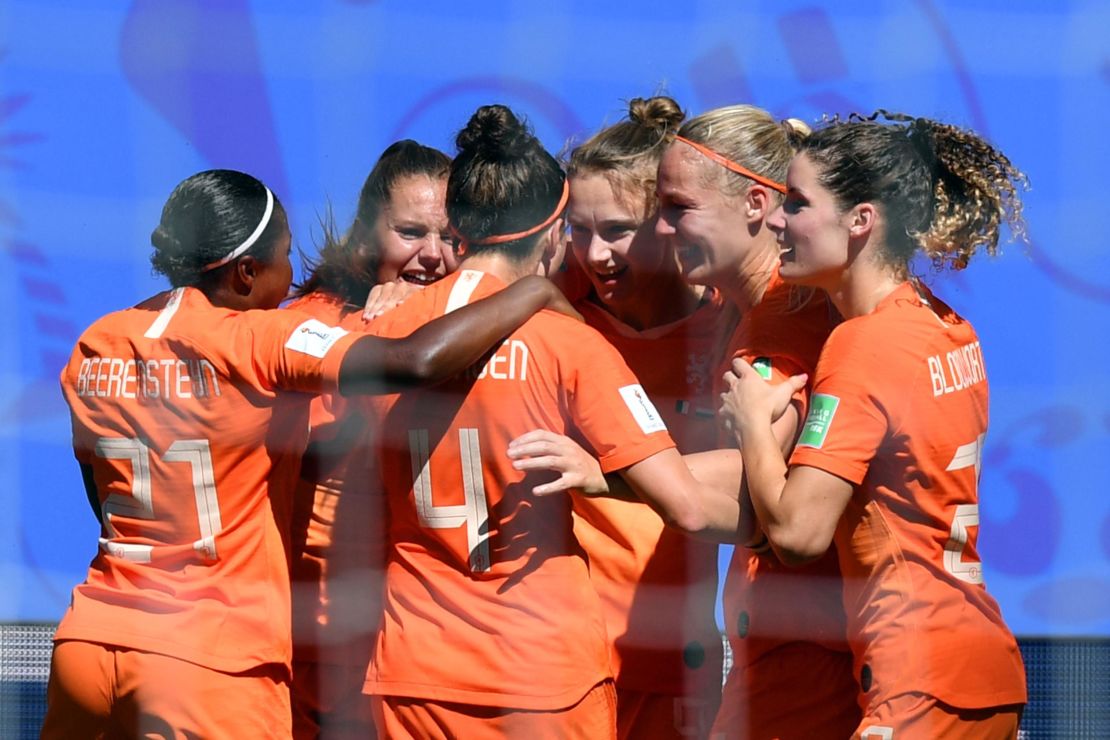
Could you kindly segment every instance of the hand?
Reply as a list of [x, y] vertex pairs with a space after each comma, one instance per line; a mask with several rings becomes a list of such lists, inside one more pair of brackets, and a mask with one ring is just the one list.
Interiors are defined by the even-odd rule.
[[543, 277], [535, 275], [530, 275], [521, 279], [521, 281], [532, 281], [542, 290], [547, 299], [545, 308], [568, 316], [578, 321], [584, 321], [582, 316], [573, 306], [555, 283]]
[[770, 425], [785, 413], [795, 393], [805, 387], [808, 377], [804, 374], [792, 376], [782, 383], [773, 385], [764, 380], [752, 366], [742, 359], [734, 357], [731, 370], [725, 374], [724, 379], [729, 390], [721, 394], [721, 406], [719, 414], [725, 427], [739, 433], [755, 424]]
[[513, 460], [514, 469], [524, 471], [551, 471], [559, 474], [558, 478], [551, 482], [535, 486], [532, 491], [534, 495], [540, 496], [566, 492], [577, 488], [587, 495], [601, 495], [608, 493], [609, 489], [597, 460], [569, 437], [545, 430], [533, 430], [510, 442], [507, 455]]
[[384, 314], [399, 305], [408, 297], [422, 289], [402, 280], [376, 284], [369, 293], [362, 316], [364, 321], [369, 321]]

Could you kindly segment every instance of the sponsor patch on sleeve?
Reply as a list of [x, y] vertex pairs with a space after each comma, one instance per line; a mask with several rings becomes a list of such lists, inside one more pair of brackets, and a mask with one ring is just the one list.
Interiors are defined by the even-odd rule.
[[338, 327], [329, 326], [316, 319], [309, 319], [298, 326], [293, 332], [286, 343], [285, 348], [322, 359], [337, 341], [350, 332]]
[[811, 400], [810, 409], [803, 427], [802, 433], [797, 445], [818, 448], [823, 446], [840, 401], [838, 397], [826, 394], [814, 394]]
[[765, 380], [770, 380], [772, 377], [772, 360], [768, 357], [756, 357], [752, 362], [752, 366], [759, 376]]
[[618, 390], [637, 423], [645, 434], [667, 430], [664, 421], [640, 385], [636, 384], [622, 387]]

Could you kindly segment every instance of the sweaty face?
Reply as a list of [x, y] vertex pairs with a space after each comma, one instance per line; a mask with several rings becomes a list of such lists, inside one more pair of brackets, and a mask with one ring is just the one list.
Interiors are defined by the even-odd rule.
[[849, 263], [849, 215], [841, 212], [832, 193], [819, 183], [819, 169], [804, 153], [792, 159], [786, 179], [788, 190], [784, 203], [769, 216], [767, 225], [776, 235], [780, 248], [781, 275], [785, 281], [829, 289], [835, 288], [840, 276]]
[[677, 255], [685, 278], [689, 283], [719, 287], [734, 279], [751, 245], [743, 196], [732, 196], [721, 191], [720, 166], [681, 142], [674, 142], [661, 159], [657, 182], [659, 213], [655, 234], [667, 241]]
[[570, 201], [568, 213], [572, 246], [576, 257], [586, 273], [599, 299], [618, 314], [626, 307], [639, 301], [650, 300], [650, 296], [645, 290], [653, 278], [665, 270], [673, 271], [674, 267], [664, 262], [674, 257], [654, 234], [654, 218], [646, 218], [644, 203], [631, 203], [636, 197], [636, 192], [615, 191], [608, 178], [600, 174], [586, 174], [570, 179]]
[[278, 307], [288, 294], [292, 280], [293, 272], [290, 259], [291, 247], [291, 236], [287, 227], [275, 244], [269, 262], [258, 261], [256, 274], [251, 291], [251, 296], [254, 308], [272, 309]]
[[379, 251], [378, 281], [385, 282], [400, 279], [421, 287], [436, 281], [456, 270], [458, 266], [445, 208], [446, 179], [433, 179], [421, 174], [399, 178], [391, 191], [389, 200], [380, 210], [371, 232], [371, 242]]

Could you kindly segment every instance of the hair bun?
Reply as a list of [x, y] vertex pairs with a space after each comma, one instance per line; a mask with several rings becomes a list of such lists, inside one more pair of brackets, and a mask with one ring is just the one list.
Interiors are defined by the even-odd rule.
[[168, 256], [179, 256], [185, 251], [184, 246], [180, 239], [171, 234], [163, 224], [159, 224], [151, 234], [151, 243], [156, 250]]
[[537, 145], [536, 139], [510, 109], [502, 105], [488, 105], [480, 108], [473, 114], [466, 126], [456, 137], [456, 144], [460, 154], [467, 153], [487, 160], [496, 161], [514, 158], [526, 153]]
[[677, 129], [686, 116], [675, 100], [667, 96], [655, 96], [649, 99], [639, 98], [633, 98], [629, 104], [629, 119], [637, 124], [654, 130], [666, 132]]

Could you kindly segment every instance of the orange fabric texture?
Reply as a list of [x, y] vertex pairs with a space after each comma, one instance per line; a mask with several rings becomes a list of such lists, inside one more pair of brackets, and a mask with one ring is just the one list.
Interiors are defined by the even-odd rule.
[[[315, 737], [321, 727], [328, 737], [373, 737], [374, 728], [361, 689], [380, 615], [380, 593], [385, 547], [384, 501], [362, 465], [366, 458], [370, 431], [357, 405], [337, 393], [315, 396], [310, 403], [310, 437], [294, 501], [292, 575], [293, 619], [293, 675], [294, 737]], [[351, 305], [333, 294], [316, 291], [291, 302], [285, 308], [352, 331], [372, 331], [372, 326], [362, 319], [362, 308]], [[344, 481], [352, 467], [360, 471], [350, 486]]]
[[[591, 578], [604, 606], [608, 633], [614, 644], [613, 663], [618, 688], [676, 696], [706, 694], [713, 702], [720, 689], [722, 650], [714, 613], [717, 585], [717, 545], [689, 538], [670, 528], [644, 503], [575, 495], [574, 500], [575, 534], [589, 556]], [[734, 321], [734, 313], [715, 295], [685, 319], [641, 333], [627, 326], [590, 300], [575, 304], [586, 320], [613, 345], [635, 373], [661, 415], [680, 452], [697, 452], [716, 448], [718, 430], [715, 413], [714, 377]]]
[[976, 543], [978, 527], [978, 468], [988, 415], [988, 387], [978, 338], [970, 325], [925, 289], [906, 282], [887, 297], [869, 314], [846, 321], [832, 333], [817, 368], [811, 410], [790, 464], [819, 468], [851, 482], [855, 490], [836, 530], [834, 539], [845, 581], [844, 599], [857, 672], [869, 708], [910, 690], [930, 695], [954, 707], [977, 708], [1023, 703], [1026, 699], [1024, 670], [1016, 642], [1003, 621], [997, 603], [985, 591]]
[[290, 664], [288, 529], [292, 494], [308, 432], [308, 394], [334, 389], [342, 356], [356, 337], [287, 311], [235, 311], [213, 307], [200, 291], [188, 287], [159, 295], [137, 306], [105, 316], [82, 334], [60, 381], [72, 413], [75, 456], [91, 471], [103, 517], [100, 547], [85, 581], [74, 589], [71, 605], [57, 631], [56, 640], [79, 639], [163, 654], [222, 671], [239, 672], [267, 663]]
[[[746, 712], [746, 718], [737, 727], [751, 734], [730, 737], [804, 737], [815, 727], [850, 729], [858, 715], [857, 698], [858, 688], [851, 674], [840, 574], [834, 550], [804, 567], [785, 567], [770, 550], [759, 552], [737, 546], [729, 565], [723, 595], [725, 626], [735, 666], [727, 678], [721, 712]], [[784, 284], [776, 268], [760, 302], [743, 316], [731, 341], [729, 357], [741, 357], [758, 368], [775, 384], [798, 373], [813, 375], [823, 344], [840, 318], [824, 295]], [[810, 392], [805, 388], [794, 396], [804, 419]], [[789, 711], [791, 706], [805, 705], [807, 711]], [[815, 667], [811, 670], [798, 670], [808, 662]], [[807, 697], [824, 697], [824, 701], [812, 702]], [[778, 694], [786, 686], [790, 693]]]
[[705, 738], [709, 736], [709, 732], [718, 708], [719, 696], [679, 696], [617, 689], [617, 736], [619, 740], [679, 740]]
[[530, 710], [510, 710], [502, 708], [415, 700], [402, 697], [372, 697], [374, 718], [381, 736], [397, 740], [455, 740], [461, 738], [468, 740], [504, 740], [508, 738], [526, 738], [530, 740], [564, 740], [569, 737], [596, 740], [615, 740], [615, 692], [612, 681], [607, 680], [595, 686], [580, 700], [568, 708], [550, 711]]
[[235, 674], [224, 673], [171, 657], [81, 641], [62, 640], [55, 644], [47, 693], [47, 712], [40, 736], [45, 740], [79, 740], [83, 738], [124, 738], [147, 737], [174, 738], [289, 738], [289, 691], [284, 667], [272, 664]]
[[[568, 707], [611, 674], [600, 602], [589, 580], [584, 552], [572, 533], [570, 496], [533, 497], [530, 489], [545, 477], [514, 471], [506, 452], [510, 440], [537, 427], [580, 436], [608, 471], [624, 468], [674, 445], [663, 424], [618, 353], [596, 331], [565, 316], [545, 311], [536, 315], [491, 354], [486, 364], [436, 388], [408, 393], [380, 405], [383, 446], [381, 469], [390, 509], [390, 547], [382, 628], [364, 690], [371, 694], [418, 697], [438, 701], [546, 710]], [[380, 319], [378, 329], [386, 336], [402, 335], [454, 308], [499, 291], [504, 283], [480, 272], [464, 269], [429, 287]]]
[[948, 706], [927, 695], [911, 693], [899, 696], [882, 703], [869, 712], [852, 735], [853, 740], [934, 740], [939, 737], [948, 740], [1016, 740], [1023, 708], [1021, 704], [979, 709], [959, 709]]
[[[759, 553], [738, 546], [730, 563], [723, 596], [726, 631], [737, 663], [753, 663], [778, 646], [794, 642], [814, 643], [835, 650], [847, 651], [841, 584], [836, 559], [832, 552], [806, 567], [789, 568], [781, 564], [771, 551]], [[786, 285], [775, 270], [760, 302], [743, 316], [730, 342], [730, 359], [718, 375], [718, 379], [731, 364], [731, 357], [740, 357], [759, 368], [775, 384], [799, 373], [813, 374], [823, 345], [839, 317], [824, 295]], [[803, 419], [807, 409], [808, 388], [794, 395]]]
[[726, 679], [721, 708], [716, 717], [710, 737], [714, 740], [807, 740], [814, 738], [848, 738], [861, 720], [857, 699], [859, 688], [852, 674], [852, 655], [847, 652], [830, 650], [811, 642], [791, 642], [764, 653], [752, 663], [734, 662]]

